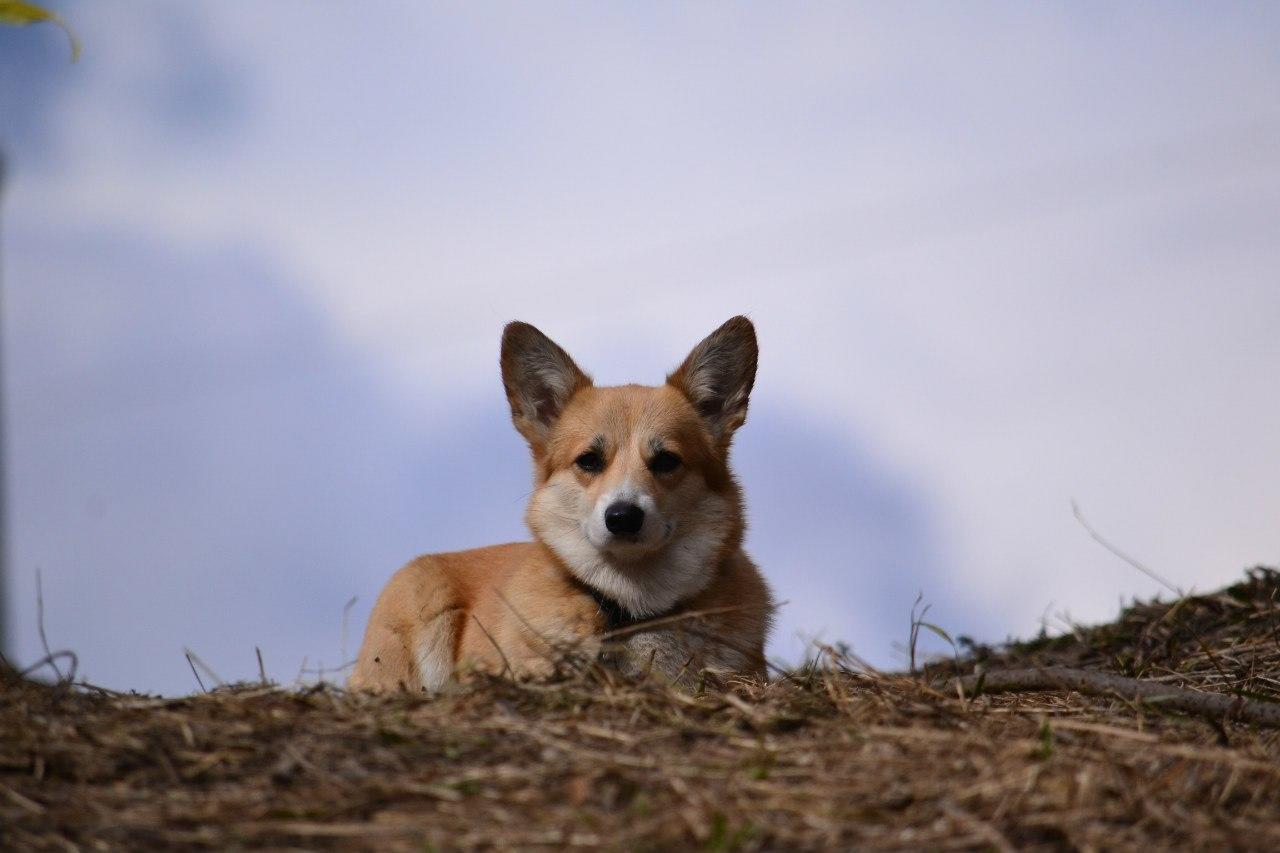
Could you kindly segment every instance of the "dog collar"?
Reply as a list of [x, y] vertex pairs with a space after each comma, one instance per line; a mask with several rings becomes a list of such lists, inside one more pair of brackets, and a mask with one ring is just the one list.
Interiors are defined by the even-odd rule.
[[603, 629], [605, 633], [622, 630], [673, 614], [679, 609], [679, 603], [665, 612], [643, 617], [634, 616], [619, 602], [593, 586], [577, 578], [573, 578], [574, 583], [593, 599], [603, 617]]
[[596, 603], [604, 619], [604, 629], [606, 633], [630, 627], [644, 621], [634, 616], [629, 612], [616, 600], [606, 595], [594, 587], [584, 583], [585, 590]]

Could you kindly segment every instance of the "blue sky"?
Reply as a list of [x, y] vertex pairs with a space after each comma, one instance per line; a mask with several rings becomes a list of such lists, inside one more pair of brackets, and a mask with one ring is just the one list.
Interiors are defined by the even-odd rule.
[[35, 660], [34, 573], [42, 572], [50, 642], [79, 650], [87, 676], [107, 685], [181, 692], [194, 686], [181, 649], [191, 647], [226, 679], [253, 675], [256, 644], [276, 678], [342, 659], [342, 607], [354, 595], [346, 649], [351, 654], [380, 583], [412, 554], [520, 538], [528, 456], [508, 423], [495, 362], [501, 324], [515, 317], [540, 325], [604, 382], [656, 381], [723, 318], [745, 311], [759, 326], [763, 358], [751, 415], [734, 452], [750, 505], [749, 546], [786, 602], [773, 653], [794, 659], [805, 635], [846, 640], [873, 662], [895, 664], [913, 599], [922, 591], [945, 628], [990, 640], [1037, 631], [1043, 618], [1107, 619], [1123, 597], [1156, 593], [1156, 585], [1095, 545], [1071, 516], [1071, 499], [1114, 540], [1183, 587], [1212, 588], [1254, 562], [1280, 562], [1280, 400], [1274, 392], [1280, 326], [1280, 15], [1267, 6], [1050, 4], [741, 6], [325, 4], [63, 4], [86, 49], [74, 66], [57, 30], [0, 31], [0, 133], [10, 176], [4, 211], [4, 350], [11, 541], [8, 651]]

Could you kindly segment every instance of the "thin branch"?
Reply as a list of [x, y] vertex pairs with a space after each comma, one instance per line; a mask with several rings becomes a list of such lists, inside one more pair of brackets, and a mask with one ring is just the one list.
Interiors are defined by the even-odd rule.
[[340, 660], [347, 660], [348, 636], [348, 625], [350, 612], [358, 600], [358, 596], [353, 596], [345, 605], [343, 609], [341, 625], [341, 655]]
[[46, 634], [44, 622], [44, 605], [42, 587], [42, 573], [38, 567], [36, 571], [37, 603], [37, 622], [38, 632], [46, 658], [44, 659], [55, 672], [59, 681], [63, 679], [62, 673], [56, 663], [56, 655], [51, 651]]
[[635, 622], [629, 625], [605, 632], [598, 636], [603, 640], [615, 639], [670, 624], [697, 620], [703, 617], [744, 610], [748, 605], [729, 605], [693, 611], [686, 611], [652, 619]]
[[514, 677], [515, 673], [507, 657], [495, 639], [473, 612], [472, 617], [477, 626], [493, 646], [495, 650], [501, 659], [504, 665], [503, 675]]
[[201, 690], [203, 692], [207, 693], [208, 691], [201, 678], [197, 670], [190, 651], [184, 650], [185, 656]]
[[1072, 499], [1071, 504], [1075, 518], [1089, 534], [1092, 538], [1112, 554], [1157, 582], [1180, 597], [1186, 596], [1184, 592], [1160, 575], [1129, 555], [1119, 549], [1103, 537], [1084, 518], [1077, 502]]
[[[184, 649], [184, 652], [194, 672], [197, 666], [201, 669], [214, 680], [216, 686], [220, 687], [225, 686], [226, 682], [218, 676], [216, 672], [195, 653], [189, 649]], [[204, 690], [204, 685], [197, 674], [197, 680]]]
[[498, 597], [527, 630], [540, 640], [547, 647], [546, 651], [539, 649], [539, 653], [554, 666], [564, 662], [568, 653], [577, 649], [582, 641], [575, 642], [567, 645], [561, 642], [550, 639], [531, 624], [500, 590], [495, 590]]
[[[19, 678], [24, 678], [44, 666], [48, 666], [54, 670], [58, 677], [58, 683], [65, 684], [73, 682], [78, 666], [78, 657], [72, 650], [62, 650], [57, 652], [48, 653], [42, 658], [19, 673]], [[70, 667], [68, 674], [64, 676], [56, 664], [57, 658], [65, 658], [69, 661]]]
[[299, 671], [299, 681], [303, 675], [315, 675], [321, 678], [330, 674], [340, 673], [355, 666], [358, 661], [353, 659], [344, 663], [337, 667], [324, 667], [322, 661], [318, 661], [317, 668], [309, 668], [305, 667], [306, 659]]
[[950, 680], [943, 683], [946, 689], [954, 690], [957, 686], [967, 694], [1012, 692], [1073, 691], [1092, 696], [1114, 696], [1129, 702], [1143, 701], [1161, 708], [1217, 720], [1226, 719], [1237, 720], [1263, 726], [1280, 728], [1280, 704], [1171, 686], [1147, 680], [1135, 679], [1092, 670], [1053, 666], [992, 671]]

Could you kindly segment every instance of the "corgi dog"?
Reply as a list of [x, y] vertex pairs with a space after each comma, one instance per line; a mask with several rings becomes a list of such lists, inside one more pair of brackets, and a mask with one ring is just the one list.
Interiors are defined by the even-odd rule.
[[772, 623], [773, 598], [760, 572], [743, 551], [744, 513], [742, 494], [729, 466], [730, 439], [744, 422], [757, 367], [757, 340], [752, 322], [741, 316], [731, 319], [698, 344], [661, 386], [597, 387], [562, 348], [529, 323], [512, 322], [503, 330], [500, 369], [515, 428], [527, 441], [533, 457], [534, 483], [525, 518], [534, 540], [419, 557], [400, 569], [385, 586], [373, 609], [349, 684], [351, 689], [437, 691], [457, 675], [476, 670], [530, 677], [550, 675], [567, 648], [604, 660], [629, 672], [652, 672], [684, 686], [701, 679], [765, 676], [765, 642]]

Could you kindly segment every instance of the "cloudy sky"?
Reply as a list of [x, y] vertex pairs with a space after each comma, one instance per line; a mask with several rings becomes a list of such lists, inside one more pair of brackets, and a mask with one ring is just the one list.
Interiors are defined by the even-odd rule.
[[502, 323], [520, 317], [551, 333], [603, 382], [658, 381], [699, 338], [735, 312], [753, 317], [763, 346], [757, 393], [734, 453], [750, 505], [749, 545], [785, 604], [772, 652], [794, 660], [808, 638], [843, 639], [876, 664], [897, 665], [915, 595], [922, 591], [939, 625], [988, 641], [1111, 616], [1122, 600], [1160, 588], [1094, 542], [1071, 514], [1072, 499], [1104, 535], [1182, 588], [1210, 589], [1280, 552], [1280, 8], [1263, 4], [531, 4], [243, 3], [57, 4], [85, 43], [76, 65], [55, 28], [0, 31], [0, 136], [8, 177], [3, 210], [3, 339], [8, 513], [7, 652], [23, 663], [40, 657], [34, 578], [42, 573], [49, 643], [77, 650], [86, 676], [109, 686], [180, 692], [195, 688], [182, 649], [191, 648], [226, 680], [256, 675], [255, 645], [277, 679], [343, 660], [343, 607], [353, 596], [344, 651], [352, 655], [380, 584], [411, 555], [521, 538], [528, 456], [508, 422], [495, 362]]

